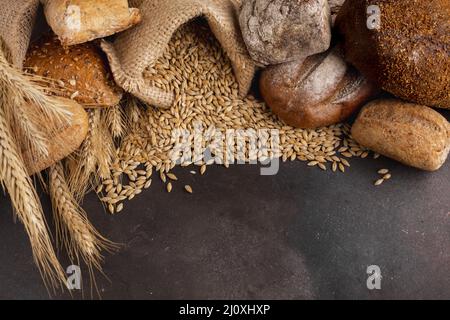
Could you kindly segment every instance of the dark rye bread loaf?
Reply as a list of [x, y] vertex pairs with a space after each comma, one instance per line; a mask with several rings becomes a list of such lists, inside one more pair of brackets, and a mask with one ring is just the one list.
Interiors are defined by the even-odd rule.
[[[355, 66], [365, 75], [381, 87], [396, 96], [409, 101], [434, 107], [450, 108], [450, 0], [347, 0], [341, 9], [337, 18], [336, 25], [340, 33], [344, 37], [346, 59]], [[377, 17], [367, 13], [369, 5], [378, 5], [381, 24], [379, 28], [368, 28], [367, 21]]]
[[352, 137], [363, 146], [383, 155], [413, 167], [428, 171], [438, 170], [446, 161], [450, 148], [450, 125], [444, 117], [434, 110], [425, 106], [408, 103], [395, 99], [382, 99], [371, 102], [363, 108], [352, 128]]
[[379, 91], [362, 76], [359, 72], [344, 61], [340, 47], [338, 46], [324, 53], [318, 54], [299, 61], [269, 67], [262, 73], [260, 81], [260, 90], [265, 101], [275, 114], [288, 124], [299, 128], [315, 128], [329, 125], [344, 121], [353, 113], [359, 109], [369, 98]]

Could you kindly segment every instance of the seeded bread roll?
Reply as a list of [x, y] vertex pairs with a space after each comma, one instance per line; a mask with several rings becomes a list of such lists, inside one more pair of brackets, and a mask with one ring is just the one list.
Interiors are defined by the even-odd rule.
[[450, 149], [450, 125], [444, 117], [434, 110], [425, 106], [408, 103], [394, 99], [381, 99], [372, 102], [365, 106], [358, 117], [352, 128], [352, 136], [361, 145], [381, 154], [413, 167], [428, 171], [436, 171], [445, 163]]
[[[76, 151], [85, 139], [88, 132], [88, 117], [82, 106], [72, 100], [63, 98], [55, 97], [55, 99], [60, 99], [63, 103], [66, 109], [71, 115], [70, 121], [67, 125], [61, 126], [57, 132], [51, 132], [45, 125], [41, 128], [48, 139], [47, 143], [48, 151], [48, 155], [45, 157], [34, 157], [31, 151], [26, 149], [22, 150], [22, 154], [27, 168], [30, 175], [38, 173], [56, 163]], [[32, 104], [23, 107], [28, 108], [26, 112], [30, 113], [35, 112]], [[49, 119], [41, 119], [42, 124]]]
[[326, 52], [309, 57], [305, 60], [269, 67], [262, 74], [260, 81], [260, 90], [265, 101], [275, 114], [288, 124], [299, 128], [316, 128], [342, 122], [361, 107], [373, 95], [378, 91], [366, 79], [344, 61], [340, 47], [337, 46]]
[[109, 69], [106, 59], [100, 49], [93, 43], [89, 43], [63, 48], [58, 39], [54, 36], [50, 36], [45, 38], [32, 46], [27, 55], [24, 66], [27, 71], [43, 77], [55, 80], [54, 84], [57, 88], [57, 94], [67, 98], [71, 98], [86, 107], [101, 107], [114, 106], [120, 102], [122, 95], [122, 91], [115, 83]]
[[43, 2], [45, 15], [48, 23], [52, 29], [58, 36], [61, 42], [66, 46], [78, 44], [105, 37], [127, 29], [135, 25], [141, 21], [141, 16], [139, 10], [134, 8], [128, 8], [128, 0], [40, 0]]

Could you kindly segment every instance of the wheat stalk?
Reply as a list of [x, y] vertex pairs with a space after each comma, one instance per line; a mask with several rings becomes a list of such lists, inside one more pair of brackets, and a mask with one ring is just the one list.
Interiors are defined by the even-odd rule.
[[95, 176], [97, 184], [100, 180], [98, 179], [108, 179], [111, 177], [111, 173], [110, 168], [112, 164], [115, 153], [115, 148], [113, 134], [110, 130], [107, 119], [108, 117], [108, 109], [98, 110], [96, 111], [100, 113], [100, 123], [97, 131], [95, 132], [93, 148], [97, 160], [98, 170], [98, 177]]
[[70, 123], [72, 114], [66, 109], [64, 103], [59, 99], [45, 94], [45, 88], [39, 84], [40, 80], [39, 77], [26, 74], [10, 65], [2, 49], [4, 44], [0, 43], [0, 88], [10, 88], [10, 94], [14, 95], [13, 101], [19, 105], [26, 103], [32, 104], [36, 108], [36, 112], [45, 118], [55, 120], [49, 122], [47, 126], [52, 126], [50, 129], [55, 131], [62, 126]]
[[101, 253], [102, 249], [111, 250], [116, 246], [99, 234], [99, 233], [88, 220], [85, 212], [78, 204], [70, 191], [65, 178], [62, 164], [59, 163], [52, 166], [49, 170], [49, 187], [57, 233], [59, 241], [64, 245], [71, 258], [79, 260], [80, 256], [89, 268], [94, 267], [100, 270], [102, 258]]
[[20, 145], [24, 147], [24, 150], [30, 151], [30, 159], [48, 156], [48, 139], [46, 135], [38, 125], [39, 119], [28, 112], [28, 108], [23, 107], [17, 96], [9, 93], [7, 88], [3, 88], [4, 93], [2, 98], [4, 102], [6, 115], [11, 126], [12, 134], [15, 136], [20, 138]]
[[43, 278], [46, 284], [50, 284], [54, 288], [58, 286], [65, 278], [64, 271], [58, 261], [51, 243], [41, 205], [31, 180], [28, 174], [23, 161], [14, 142], [15, 141], [10, 131], [3, 105], [0, 99], [0, 179], [3, 186], [8, 192], [17, 215], [24, 225], [27, 233], [30, 239], [34, 259]]
[[111, 133], [114, 139], [118, 139], [122, 138], [125, 132], [125, 126], [124, 117], [121, 104], [116, 106], [107, 108], [106, 113], [106, 119], [105, 119]]
[[97, 139], [100, 123], [100, 114], [98, 110], [92, 109], [87, 111], [89, 119], [89, 128], [87, 136], [85, 140], [77, 152], [77, 153], [67, 160], [68, 172], [68, 182], [70, 191], [74, 194], [75, 199], [79, 202], [89, 189], [92, 174], [96, 172], [97, 160], [94, 148]]

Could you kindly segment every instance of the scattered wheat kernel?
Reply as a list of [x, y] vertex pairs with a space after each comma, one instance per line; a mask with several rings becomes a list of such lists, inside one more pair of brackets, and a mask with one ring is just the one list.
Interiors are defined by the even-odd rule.
[[120, 213], [123, 209], [124, 207], [123, 203], [122, 203], [118, 204], [118, 205], [116, 209], [116, 213]]
[[378, 180], [373, 184], [376, 186], [378, 186], [382, 184], [385, 180], [384, 179], [380, 179]]
[[190, 193], [191, 195], [193, 192], [193, 190], [191, 186], [189, 185], [185, 185], [185, 187], [184, 187], [186, 192]]
[[172, 184], [170, 181], [167, 185], [167, 191], [169, 194], [172, 190]]
[[350, 158], [354, 156], [349, 152], [344, 152], [340, 154], [343, 156], [349, 158]]
[[151, 179], [147, 181], [144, 186], [144, 189], [148, 189], [151, 185], [152, 184], [152, 180]]
[[388, 173], [384, 175], [383, 178], [384, 180], [388, 180], [391, 179], [392, 175], [389, 173]]
[[350, 163], [345, 159], [342, 158], [341, 160], [342, 164], [343, 164], [348, 167], [350, 167]]
[[109, 204], [108, 208], [110, 213], [113, 214], [115, 213], [115, 209], [113, 204]]
[[171, 173], [167, 173], [167, 176], [170, 180], [177, 181], [178, 179], [175, 174]]
[[205, 174], [207, 167], [205, 164], [201, 166], [200, 170], [200, 174], [203, 175]]
[[163, 183], [166, 183], [167, 179], [165, 174], [161, 171], [160, 172], [160, 178]]
[[389, 170], [387, 169], [380, 169], [378, 172], [378, 174], [383, 175], [385, 175], [389, 173]]
[[337, 171], [337, 162], [333, 162], [332, 167], [332, 171], [335, 172]]

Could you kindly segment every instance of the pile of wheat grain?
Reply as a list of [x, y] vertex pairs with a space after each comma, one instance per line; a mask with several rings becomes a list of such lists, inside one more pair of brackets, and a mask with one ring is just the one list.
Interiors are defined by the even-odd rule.
[[[102, 194], [102, 198], [111, 213], [120, 212], [123, 208], [123, 201], [127, 199], [131, 200], [151, 185], [152, 172], [158, 172], [169, 193], [176, 177], [168, 173], [176, 165], [170, 155], [176, 144], [173, 134], [174, 130], [181, 129], [194, 130], [195, 123], [200, 122], [207, 132], [219, 130], [223, 133], [228, 129], [279, 129], [281, 143], [279, 152], [268, 153], [268, 157], [281, 157], [283, 161], [300, 160], [320, 169], [344, 172], [350, 165], [346, 158], [357, 157], [366, 158], [370, 152], [362, 148], [351, 138], [349, 124], [340, 124], [313, 130], [297, 129], [284, 124], [261, 102], [250, 96], [244, 99], [238, 97], [238, 85], [233, 74], [232, 64], [206, 25], [198, 21], [180, 29], [173, 37], [166, 51], [156, 64], [146, 70], [145, 77], [149, 83], [169, 92], [175, 92], [176, 98], [172, 107], [164, 110], [145, 105], [132, 98], [124, 102], [129, 129], [116, 153], [117, 157], [111, 167], [111, 176], [98, 187], [97, 192]], [[185, 161], [181, 166], [196, 165], [201, 167], [201, 173], [205, 173], [206, 165], [213, 163], [200, 160], [192, 162]], [[185, 186], [185, 190], [192, 192], [191, 186]], [[260, 155], [249, 155], [250, 160]], [[224, 165], [228, 167], [229, 163], [225, 161]], [[192, 134], [189, 141], [194, 139]]]

